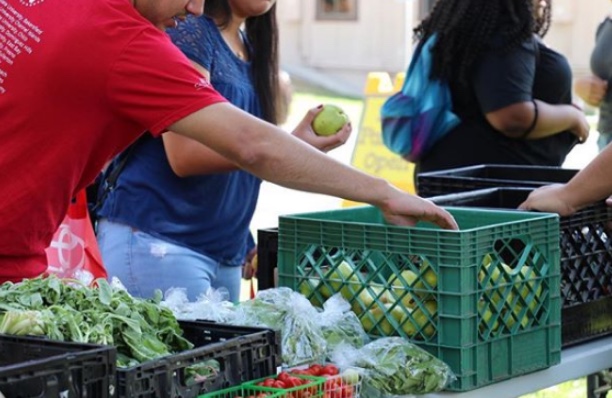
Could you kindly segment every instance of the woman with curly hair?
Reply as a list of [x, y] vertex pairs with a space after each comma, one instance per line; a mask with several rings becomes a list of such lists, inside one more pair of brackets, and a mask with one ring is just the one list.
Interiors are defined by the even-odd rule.
[[431, 77], [448, 82], [453, 104], [453, 111], [462, 121], [437, 143], [417, 164], [416, 173], [480, 164], [502, 164], [559, 166], [576, 143], [585, 141], [589, 133], [589, 126], [581, 110], [572, 105], [572, 73], [566, 58], [546, 45], [542, 40], [550, 27], [551, 15], [551, 0], [439, 0], [430, 14], [414, 30], [417, 41], [424, 44], [433, 33], [437, 35], [432, 51]]

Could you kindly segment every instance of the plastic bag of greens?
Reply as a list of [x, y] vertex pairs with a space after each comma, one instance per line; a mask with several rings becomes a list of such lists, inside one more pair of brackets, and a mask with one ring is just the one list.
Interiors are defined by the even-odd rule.
[[309, 362], [322, 361], [326, 354], [326, 342], [321, 328], [318, 324], [319, 311], [302, 295], [288, 288], [282, 287], [280, 288], [268, 289], [258, 292], [254, 299], [240, 303], [237, 307], [236, 318], [231, 322], [238, 325], [257, 326], [264, 326], [281, 331], [281, 347], [283, 364], [287, 366], [293, 366]]
[[456, 378], [449, 366], [445, 363], [407, 340], [397, 337], [388, 337], [378, 339], [358, 349], [347, 346], [337, 347], [331, 359], [341, 367], [353, 366], [364, 369], [364, 375], [363, 396], [370, 398], [390, 398], [415, 394], [416, 395], [430, 393], [442, 390]]
[[185, 288], [171, 288], [166, 291], [164, 300], [160, 304], [169, 308], [178, 319], [185, 320], [205, 320], [223, 323], [228, 323], [236, 317], [236, 310], [235, 306], [229, 299], [229, 291], [225, 288], [216, 289], [210, 288], [199, 296], [196, 301], [189, 302]]
[[349, 344], [354, 347], [359, 348], [369, 342], [369, 338], [356, 314], [352, 312], [351, 307], [347, 300], [343, 298], [341, 294], [337, 293], [327, 300], [323, 306], [323, 312], [319, 314], [318, 321], [327, 344], [328, 353], [331, 354], [336, 347], [341, 344]]
[[268, 327], [277, 330], [281, 330], [285, 315], [287, 311], [287, 305], [278, 303], [274, 300], [267, 298], [274, 289], [269, 289], [259, 292], [255, 298], [250, 300], [241, 302], [237, 305], [235, 317], [231, 323], [238, 325], [253, 326], [259, 326]]

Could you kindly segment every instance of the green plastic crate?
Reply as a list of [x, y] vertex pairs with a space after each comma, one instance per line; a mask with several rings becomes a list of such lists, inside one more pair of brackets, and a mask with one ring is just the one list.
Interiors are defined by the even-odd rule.
[[458, 378], [448, 390], [466, 391], [560, 363], [561, 341], [561, 325], [559, 219], [556, 214], [447, 207], [459, 223], [460, 231], [443, 230], [429, 223], [421, 223], [412, 228], [388, 225], [377, 208], [367, 206], [331, 211], [283, 216], [279, 217], [278, 256], [279, 284], [301, 292], [317, 306], [335, 292], [340, 292], [349, 301], [371, 337], [398, 335], [409, 339], [450, 365]]

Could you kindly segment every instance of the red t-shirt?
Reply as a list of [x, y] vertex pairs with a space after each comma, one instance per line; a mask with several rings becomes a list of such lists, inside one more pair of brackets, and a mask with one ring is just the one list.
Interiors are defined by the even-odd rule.
[[45, 250], [64, 216], [71, 197], [92, 181], [107, 161], [146, 131], [158, 136], [171, 124], [201, 108], [224, 100], [202, 77], [166, 36], [138, 13], [128, 0], [0, 0], [0, 280], [17, 280], [42, 274], [46, 268]]

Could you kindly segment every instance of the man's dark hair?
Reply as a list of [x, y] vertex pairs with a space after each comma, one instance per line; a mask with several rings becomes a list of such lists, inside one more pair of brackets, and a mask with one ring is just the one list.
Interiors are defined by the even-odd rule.
[[487, 50], [493, 36], [498, 34], [502, 41], [501, 50], [507, 50], [515, 47], [536, 34], [543, 38], [550, 27], [551, 19], [551, 0], [545, 0], [546, 5], [538, 18], [534, 18], [533, 0], [438, 0], [431, 12], [414, 30], [415, 39], [422, 42], [435, 33], [437, 37], [436, 43], [432, 51], [432, 66], [431, 77], [457, 81], [465, 86], [469, 80], [472, 66], [483, 51]]
[[[278, 28], [276, 18], [276, 3], [268, 12], [262, 15], [248, 18], [245, 23], [245, 33], [250, 45], [249, 59], [252, 65], [253, 83], [262, 108], [262, 118], [271, 123], [276, 124], [278, 119], [279, 83], [278, 36]], [[231, 18], [231, 9], [227, 0], [207, 0], [205, 4], [204, 13], [216, 20], [220, 29], [226, 27]]]

